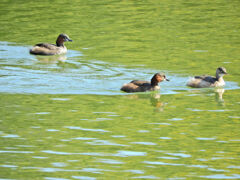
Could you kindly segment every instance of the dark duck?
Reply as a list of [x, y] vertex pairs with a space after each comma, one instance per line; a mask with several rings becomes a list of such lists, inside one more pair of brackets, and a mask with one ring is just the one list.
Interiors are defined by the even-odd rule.
[[164, 73], [157, 73], [152, 77], [151, 82], [147, 81], [138, 80], [134, 80], [129, 83], [123, 85], [121, 88], [122, 91], [130, 93], [135, 92], [140, 92], [151, 91], [155, 91], [160, 89], [160, 86], [157, 84], [165, 80], [168, 81], [169, 81], [166, 77]]

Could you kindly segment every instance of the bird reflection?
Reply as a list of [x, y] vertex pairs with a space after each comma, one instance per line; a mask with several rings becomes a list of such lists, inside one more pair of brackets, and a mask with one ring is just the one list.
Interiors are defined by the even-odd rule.
[[39, 62], [40, 61], [41, 63], [52, 64], [62, 63], [64, 62], [68, 59], [67, 58], [65, 54], [61, 54], [61, 55], [45, 56], [35, 56]]
[[207, 95], [212, 94], [214, 93], [215, 95], [215, 100], [219, 105], [223, 106], [225, 105], [224, 102], [223, 95], [225, 91], [222, 87], [220, 89], [220, 87], [218, 88], [209, 89], [201, 90], [191, 90], [192, 93], [203, 94], [209, 94]]
[[152, 93], [150, 97], [150, 101], [152, 105], [153, 106], [155, 107], [155, 111], [157, 112], [161, 112], [163, 111], [165, 106], [167, 103], [161, 101], [160, 99], [161, 95], [158, 93]]
[[224, 106], [225, 105], [224, 102], [223, 95], [225, 91], [223, 88], [216, 88], [215, 90], [214, 88], [216, 102], [220, 103], [218, 104]]
[[159, 93], [153, 92], [154, 93], [146, 94], [136, 94], [128, 95], [127, 97], [131, 99], [149, 99], [152, 106], [155, 107], [154, 111], [157, 112], [161, 112], [163, 111], [165, 106], [167, 103], [161, 101], [160, 99], [161, 95]]

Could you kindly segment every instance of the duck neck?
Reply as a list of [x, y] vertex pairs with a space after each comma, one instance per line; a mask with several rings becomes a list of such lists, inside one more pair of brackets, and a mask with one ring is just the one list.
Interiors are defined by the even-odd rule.
[[65, 45], [62, 43], [56, 42], [56, 45], [59, 47], [63, 47]]
[[216, 79], [219, 81], [223, 81], [223, 76], [222, 76], [217, 73], [216, 74]]
[[152, 78], [151, 81], [151, 86], [154, 86], [152, 87], [157, 86], [158, 86], [158, 81], [154, 78]]
[[59, 37], [58, 37], [56, 41], [56, 45], [59, 46], [57, 47], [64, 46], [64, 42], [63, 38]]
[[223, 76], [218, 76], [216, 77], [218, 82], [224, 82]]

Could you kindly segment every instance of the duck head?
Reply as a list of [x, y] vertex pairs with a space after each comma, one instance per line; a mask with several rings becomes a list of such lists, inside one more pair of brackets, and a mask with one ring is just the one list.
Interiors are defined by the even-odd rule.
[[67, 34], [63, 34], [63, 33], [59, 35], [56, 41], [57, 46], [63, 46], [63, 43], [67, 41], [73, 42], [72, 41]]
[[223, 67], [219, 67], [218, 69], [217, 67], [216, 74], [217, 79], [218, 78], [222, 77], [227, 74], [228, 74], [225, 68]]
[[156, 85], [161, 82], [164, 81], [169, 81], [169, 79], [167, 79], [165, 74], [163, 73], [158, 73], [154, 74], [154, 75], [151, 80], [151, 85]]

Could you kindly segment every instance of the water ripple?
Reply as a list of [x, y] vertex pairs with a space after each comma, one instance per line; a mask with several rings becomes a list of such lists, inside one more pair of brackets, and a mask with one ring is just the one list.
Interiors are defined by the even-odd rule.
[[86, 180], [95, 180], [97, 179], [93, 177], [83, 176], [73, 176], [71, 177], [75, 179]]
[[7, 138], [19, 138], [19, 136], [14, 134], [7, 134], [9, 135], [4, 135], [0, 137]]
[[111, 159], [100, 159], [96, 161], [99, 162], [107, 164], [124, 164], [124, 162], [119, 161]]
[[223, 174], [214, 174], [216, 175], [212, 175], [200, 176], [198, 176], [202, 178], [213, 179], [222, 179], [220, 180], [225, 179], [240, 179], [240, 175], [238, 174], [232, 174], [232, 176], [228, 176]]
[[66, 167], [68, 165], [66, 163], [58, 162], [55, 162], [51, 163], [53, 166], [58, 167]]
[[11, 153], [15, 154], [13, 153], [20, 154], [24, 154], [33, 153], [35, 152], [27, 151], [8, 151], [0, 150], [0, 153]]
[[191, 156], [192, 155], [181, 153], [165, 153], [169, 155], [177, 156], [185, 158], [190, 158]]
[[75, 153], [64, 152], [56, 151], [48, 150], [45, 150], [41, 151], [41, 152], [49, 154], [62, 155], [80, 155], [95, 156], [108, 156], [102, 153], [89, 152]]
[[129, 169], [131, 170], [124, 170], [124, 172], [130, 172], [134, 174], [144, 174], [144, 171], [140, 170], [135, 170]]
[[146, 145], [158, 145], [156, 143], [150, 142], [130, 142], [133, 144]]
[[200, 140], [215, 140], [216, 138], [215, 137], [211, 138], [210, 138], [196, 137], [198, 138], [195, 139]]
[[71, 139], [78, 140], [85, 140], [83, 141], [91, 140], [95, 140], [97, 138], [93, 138], [83, 137], [75, 137], [77, 138], [73, 138]]
[[[0, 42], [0, 55], [2, 59], [0, 63], [0, 92], [15, 93], [54, 94], [99, 94], [106, 95], [123, 94], [120, 90], [120, 88], [123, 84], [132, 80], [133, 79], [150, 79], [154, 73], [158, 72], [160, 70], [155, 70], [143, 68], [128, 68], [118, 64], [112, 64], [94, 60], [83, 60], [81, 52], [69, 50], [67, 55], [46, 57], [29, 55], [29, 47], [6, 42]], [[187, 90], [187, 87], [181, 85], [186, 83], [188, 77], [181, 77], [178, 75], [174, 75], [167, 73], [169, 78], [171, 81], [162, 83], [161, 94], [176, 94], [180, 90]], [[67, 101], [70, 99], [62, 99], [54, 98], [52, 100]]]
[[2, 164], [4, 165], [0, 165], [0, 167], [11, 168], [17, 168], [19, 166], [13, 165], [6, 165]]
[[114, 155], [117, 156], [122, 157], [137, 156], [145, 156], [148, 154], [146, 152], [142, 152], [130, 151], [117, 151], [119, 152]]
[[91, 142], [86, 142], [87, 144], [94, 145], [103, 145], [118, 146], [128, 146], [126, 145], [119, 144], [112, 142], [111, 142], [107, 140], [95, 140]]
[[143, 176], [133, 177], [133, 179], [160, 179], [158, 177], [151, 175], [147, 176]]
[[142, 162], [146, 164], [157, 165], [164, 165], [177, 166], [183, 166], [184, 164], [170, 163], [163, 162], [157, 161], [144, 161]]
[[70, 179], [61, 178], [47, 177], [46, 177], [43, 179], [50, 180], [68, 180]]
[[64, 155], [69, 155], [78, 154], [80, 153], [75, 153], [61, 152], [49, 150], [44, 150], [40, 152], [51, 154]]
[[66, 126], [64, 127], [69, 129], [76, 130], [80, 130], [87, 131], [100, 132], [110, 132], [102, 129], [91, 129], [79, 127], [73, 126]]

